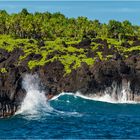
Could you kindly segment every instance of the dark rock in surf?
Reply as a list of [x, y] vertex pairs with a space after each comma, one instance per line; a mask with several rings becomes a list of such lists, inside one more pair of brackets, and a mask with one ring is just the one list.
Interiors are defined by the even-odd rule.
[[[12, 53], [2, 49], [0, 49], [0, 68], [6, 68], [8, 72], [0, 73], [0, 117], [4, 117], [13, 115], [17, 111], [26, 95], [26, 91], [22, 86], [22, 81], [25, 74], [38, 74], [40, 78], [42, 87], [45, 91], [48, 98], [51, 98], [56, 95], [62, 92], [75, 92], [79, 91], [83, 94], [86, 95], [90, 94], [95, 95], [102, 96], [104, 91], [109, 88], [108, 93], [116, 99], [118, 99], [117, 95], [122, 88], [123, 90], [123, 86], [128, 88], [128, 92], [127, 99], [130, 100], [140, 101], [140, 57], [139, 52], [131, 53], [128, 58], [124, 58], [112, 45], [109, 50], [108, 45], [106, 40], [96, 39], [92, 41], [100, 44], [95, 52], [87, 50], [91, 47], [92, 40], [86, 39], [74, 46], [77, 48], [84, 48], [86, 56], [90, 58], [91, 56], [93, 59], [97, 52], [96, 51], [102, 51], [103, 56], [109, 55], [113, 53], [114, 54], [111, 59], [105, 61], [99, 60], [101, 59], [96, 59], [94, 65], [90, 65], [90, 66], [83, 62], [80, 67], [76, 69], [72, 69], [71, 73], [65, 75], [64, 65], [60, 61], [56, 59], [52, 62], [47, 63], [43, 66], [37, 66], [31, 70], [29, 69], [28, 64], [29, 60], [39, 60], [43, 57], [39, 54], [30, 53], [19, 65], [18, 58], [25, 53], [20, 49], [15, 49]], [[51, 59], [55, 55], [62, 55], [66, 53], [64, 52], [54, 51], [47, 56], [46, 59]], [[129, 47], [129, 44], [123, 44], [124, 47]], [[40, 42], [39, 46], [43, 46], [44, 44]], [[111, 90], [114, 90], [113, 96]], [[136, 42], [135, 41], [136, 45], [140, 42]], [[32, 40], [29, 41], [33, 44]], [[112, 89], [115, 87], [117, 89]], [[67, 47], [65, 43], [65, 47]], [[79, 55], [78, 53], [75, 55]]]

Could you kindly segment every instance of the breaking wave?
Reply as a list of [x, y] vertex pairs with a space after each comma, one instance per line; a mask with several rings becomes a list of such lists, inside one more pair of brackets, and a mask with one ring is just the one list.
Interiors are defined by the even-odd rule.
[[21, 108], [18, 110], [16, 114], [22, 114], [22, 115], [39, 117], [45, 114], [46, 115], [68, 115], [69, 116], [74, 115], [79, 116], [82, 114], [79, 114], [80, 109], [79, 108], [84, 105], [84, 102], [88, 102], [89, 99], [90, 101], [90, 106], [93, 106], [95, 102], [96, 101], [119, 104], [124, 104], [122, 103], [129, 104], [134, 104], [139, 103], [132, 100], [131, 101], [131, 96], [130, 83], [128, 82], [124, 82], [121, 87], [118, 87], [116, 83], [113, 83], [111, 87], [107, 88], [106, 90], [102, 92], [97, 94], [93, 94], [83, 95], [79, 92], [75, 93], [62, 93], [57, 96], [54, 96], [51, 100], [47, 101], [47, 99], [45, 95], [45, 92], [41, 89], [40, 80], [38, 76], [39, 75], [28, 75], [30, 74], [26, 75], [25, 76], [22, 83], [24, 89], [26, 90], [27, 94], [23, 102], [22, 103]]
[[38, 115], [42, 113], [42, 112], [46, 112], [47, 113], [52, 111], [53, 109], [49, 104], [47, 101], [47, 99], [45, 95], [45, 93], [42, 89], [41, 91], [40, 84], [40, 80], [38, 76], [39, 75], [32, 75], [27, 74], [24, 78], [22, 83], [23, 87], [26, 91], [27, 92], [26, 96], [21, 105], [20, 110], [18, 110], [17, 114], [35, 115]]
[[25, 98], [22, 103], [20, 108], [16, 113], [16, 115], [21, 114], [26, 116], [26, 118], [31, 119], [34, 117], [35, 119], [38, 118], [39, 118], [45, 115], [61, 115], [61, 116], [65, 115], [70, 116], [77, 115], [81, 115], [74, 111], [66, 111], [60, 110], [55, 109], [55, 107], [50, 106], [50, 101], [48, 101], [44, 91], [41, 89], [40, 80], [38, 76], [39, 75], [32, 75], [26, 74], [24, 78], [22, 84], [23, 88], [25, 89], [27, 93]]
[[80, 92], [74, 93], [66, 93], [64, 92], [56, 96], [51, 99], [53, 101], [54, 100], [58, 100], [58, 98], [61, 98], [59, 97], [67, 95], [74, 96], [76, 98], [80, 97], [81, 98], [88, 100], [90, 100], [104, 102], [118, 104], [134, 104], [139, 103], [139, 102], [127, 100], [124, 100], [120, 99], [122, 100], [117, 100], [110, 95], [108, 94], [107, 93], [101, 96], [89, 94], [85, 96], [86, 95], [81, 94]]

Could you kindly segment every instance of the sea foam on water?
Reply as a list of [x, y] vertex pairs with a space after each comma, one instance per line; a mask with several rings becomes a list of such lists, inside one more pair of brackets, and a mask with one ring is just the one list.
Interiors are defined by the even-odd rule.
[[[53, 109], [49, 104], [45, 95], [45, 93], [40, 87], [40, 80], [38, 76], [39, 75], [34, 75], [26, 74], [24, 77], [22, 84], [23, 88], [26, 90], [27, 94], [21, 105], [20, 110], [18, 110], [16, 114], [30, 114], [32, 115], [37, 114], [41, 114], [51, 112]], [[71, 95], [75, 97], [80, 97], [85, 99], [99, 101], [111, 103], [136, 103], [135, 101], [129, 100], [129, 97], [131, 92], [130, 87], [130, 83], [128, 82], [122, 82], [122, 85], [120, 86], [116, 85], [118, 84], [114, 82], [111, 87], [109, 87], [107, 88], [98, 95], [99, 94], [93, 94], [84, 95], [79, 92], [75, 93], [62, 93], [52, 98], [53, 101], [54, 99], [57, 103], [57, 99], [61, 96], [65, 96], [67, 94]]]
[[52, 108], [50, 107], [46, 97], [44, 91], [43, 92], [40, 88], [40, 80], [38, 76], [39, 75], [34, 75], [26, 74], [23, 80], [22, 84], [24, 89], [26, 90], [27, 94], [25, 98], [22, 103], [20, 110], [19, 109], [18, 113], [25, 114], [37, 114], [41, 112], [48, 111], [52, 110]]

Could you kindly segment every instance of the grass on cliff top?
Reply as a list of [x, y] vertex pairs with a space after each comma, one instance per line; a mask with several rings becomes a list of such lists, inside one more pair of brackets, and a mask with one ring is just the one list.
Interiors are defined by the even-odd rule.
[[[38, 54], [42, 56], [40, 59], [32, 59], [28, 61], [28, 66], [31, 70], [32, 69], [37, 66], [42, 66], [50, 62], [52, 62], [56, 60], [60, 61], [64, 66], [64, 69], [66, 73], [67, 74], [71, 73], [72, 70], [77, 68], [80, 67], [82, 62], [84, 62], [89, 65], [93, 65], [95, 61], [97, 58], [103, 61], [111, 59], [113, 57], [113, 53], [108, 55], [104, 56], [102, 51], [99, 51], [99, 45], [103, 50], [104, 46], [104, 45], [99, 43], [93, 42], [91, 44], [90, 48], [78, 48], [74, 47], [74, 45], [79, 43], [80, 41], [81, 40], [73, 41], [68, 41], [64, 42], [64, 40], [59, 38], [58, 38], [54, 41], [44, 41], [44, 46], [39, 46], [37, 41], [33, 39], [15, 39], [11, 37], [8, 35], [0, 35], [0, 48], [7, 50], [8, 52], [12, 52], [13, 50], [17, 48], [21, 48], [24, 52], [24, 54], [19, 57], [19, 65], [31, 54]], [[116, 50], [126, 57], [129, 55], [125, 53], [130, 53], [134, 51], [140, 51], [140, 46], [131, 46], [130, 48], [126, 48], [121, 46], [122, 42], [121, 42], [115, 39], [107, 38], [106, 38], [108, 45], [108, 49], [111, 49], [111, 45], [115, 46], [114, 47], [114, 52], [116, 48]], [[88, 52], [95, 52], [95, 56], [89, 57], [87, 57]], [[3, 73], [7, 72], [7, 68], [2, 68], [1, 67], [0, 72]], [[132, 40], [129, 44], [133, 44]]]
[[[40, 48], [39, 52], [42, 56], [41, 60], [32, 60], [28, 62], [28, 65], [30, 69], [34, 68], [36, 66], [42, 66], [49, 62], [52, 62], [56, 60], [60, 61], [64, 66], [64, 67], [66, 74], [70, 73], [72, 69], [76, 69], [80, 66], [82, 62], [86, 62], [89, 65], [94, 64], [94, 59], [92, 58], [87, 58], [86, 56], [86, 52], [85, 54], [84, 49], [78, 49], [72, 46], [71, 46], [70, 42], [68, 45], [67, 43], [67, 47], [64, 46], [61, 40], [57, 40], [55, 41], [46, 41], [44, 46]], [[30, 50], [30, 53], [34, 52], [34, 50]], [[51, 58], [47, 59], [48, 56], [51, 56]]]
[[[60, 39], [59, 38], [54, 41], [45, 41], [45, 46], [39, 47], [38, 46], [37, 41], [32, 39], [31, 41], [28, 39], [14, 39], [9, 36], [3, 35], [1, 35], [0, 38], [0, 48], [7, 50], [8, 52], [12, 52], [14, 49], [19, 48], [20, 48], [24, 51], [24, 55], [21, 55], [19, 58], [19, 66], [22, 61], [23, 61], [31, 54], [39, 54], [43, 57], [39, 60], [29, 60], [28, 62], [28, 66], [31, 70], [32, 69], [37, 66], [42, 66], [50, 62], [52, 62], [56, 60], [59, 60], [64, 66], [66, 74], [70, 73], [72, 69], [76, 69], [76, 68], [80, 67], [80, 66], [82, 62], [86, 62], [89, 66], [90, 65], [94, 63], [94, 59], [92, 58], [87, 58], [86, 56], [86, 52], [85, 54], [84, 49], [78, 49], [72, 46], [72, 44], [79, 43], [79, 41], [72, 41], [66, 42], [67, 46], [66, 48], [63, 44], [63, 41]], [[1, 71], [3, 73], [5, 69], [6, 68], [2, 68]], [[52, 57], [49, 57], [50, 56]]]
[[0, 73], [7, 73], [7, 69], [5, 68], [0, 68]]
[[[12, 52], [15, 48], [25, 48], [29, 46], [34, 47], [34, 44], [30, 44], [28, 41], [30, 40], [28, 39], [14, 39], [12, 38], [8, 35], [0, 35], [0, 48], [7, 50], [8, 52]], [[24, 44], [24, 46], [21, 46], [21, 44]]]

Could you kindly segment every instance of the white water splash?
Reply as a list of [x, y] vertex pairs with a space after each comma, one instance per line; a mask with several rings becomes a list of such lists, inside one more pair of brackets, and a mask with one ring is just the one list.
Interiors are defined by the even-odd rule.
[[136, 101], [132, 92], [130, 86], [130, 81], [128, 81], [125, 79], [123, 79], [121, 84], [119, 87], [117, 83], [113, 82], [112, 86], [108, 88], [104, 91], [105, 92], [101, 94], [104, 95], [99, 97], [97, 96], [92, 98], [99, 101], [100, 101], [100, 100], [105, 102], [118, 103], [124, 103], [135, 104], [140, 102]]
[[80, 114], [76, 112], [66, 112], [60, 111], [55, 109], [49, 105], [49, 102], [47, 102], [47, 99], [45, 95], [45, 92], [40, 89], [40, 80], [38, 76], [39, 75], [32, 75], [26, 74], [24, 78], [22, 84], [23, 88], [25, 89], [27, 93], [25, 98], [22, 103], [21, 108], [15, 113], [18, 114], [22, 114], [27, 119], [39, 119], [39, 118], [47, 115], [48, 116], [53, 115], [70, 116], [80, 116]]
[[53, 97], [51, 100], [59, 100], [57, 99], [61, 96], [68, 95], [72, 95], [76, 97], [76, 94], [75, 94], [71, 92], [63, 92]]
[[52, 109], [47, 102], [47, 99], [43, 90], [42, 92], [40, 89], [40, 81], [38, 75], [32, 75], [26, 74], [24, 78], [22, 84], [27, 93], [27, 94], [22, 104], [20, 110], [16, 113], [19, 114], [32, 114], [30, 115], [38, 114], [43, 112], [47, 112], [52, 110]]
[[[39, 75], [25, 75], [22, 84], [27, 93], [27, 94], [21, 106], [20, 110], [18, 110], [16, 114], [22, 114], [29, 115], [32, 117], [38, 115], [39, 117], [43, 114], [49, 114], [53, 112], [54, 112], [57, 114], [66, 114], [71, 115], [75, 112], [64, 112], [56, 110], [49, 105], [46, 98], [44, 91], [43, 92], [40, 88], [40, 80], [38, 76]], [[66, 94], [74, 96], [75, 98], [79, 97], [90, 100], [106, 102], [113, 103], [134, 103], [132, 104], [139, 103], [134, 101], [133, 102], [131, 95], [132, 97], [132, 94], [130, 88], [130, 83], [125, 81], [122, 81], [122, 86], [119, 86], [115, 83], [113, 83], [111, 87], [110, 87], [98, 94], [93, 94], [83, 95], [79, 92], [75, 93], [62, 93], [57, 96], [54, 97], [50, 100], [54, 100], [57, 101], [59, 97], [64, 95]]]
[[75, 97], [75, 98], [79, 97], [87, 100], [99, 101], [104, 102], [118, 104], [125, 104], [123, 103], [128, 104], [135, 104], [140, 102], [131, 101], [127, 100], [120, 99], [122, 100], [117, 100], [113, 98], [109, 94], [105, 94], [101, 96], [95, 95], [94, 94], [84, 95], [83, 94], [79, 92], [73, 93], [66, 93], [64, 92], [52, 98], [51, 100], [56, 100], [57, 101], [59, 97], [66, 95], [71, 95]]
[[64, 92], [60, 94], [59, 95], [52, 98], [52, 100], [56, 100], [61, 96], [66, 95], [64, 94], [69, 95], [73, 95], [74, 97], [78, 97], [77, 96], [85, 99], [97, 101], [101, 101], [104, 102], [120, 104], [121, 102], [121, 104], [125, 103], [130, 104], [135, 104], [140, 102], [134, 100], [132, 97], [133, 96], [132, 92], [130, 88], [130, 82], [125, 80], [123, 80], [121, 86], [118, 86], [118, 84], [114, 82], [111, 87], [106, 88], [105, 90], [100, 92], [101, 93], [94, 94], [96, 93], [92, 93], [87, 95], [83, 95], [82, 93], [78, 92], [74, 94], [75, 93], [66, 93]]
[[106, 102], [111, 103], [115, 103], [119, 104], [117, 103], [121, 104], [119, 103], [123, 104], [121, 103], [134, 104], [139, 103], [139, 102], [134, 100], [132, 97], [132, 95], [133, 97], [132, 92], [130, 88], [130, 83], [129, 81], [125, 82], [127, 81], [122, 81], [122, 85], [120, 86], [116, 85], [118, 84], [114, 82], [111, 87], [106, 88], [106, 90], [101, 92], [101, 93], [94, 94], [90, 94], [85, 96], [83, 95], [79, 92], [76, 93], [76, 95], [86, 99], [92, 100]]

